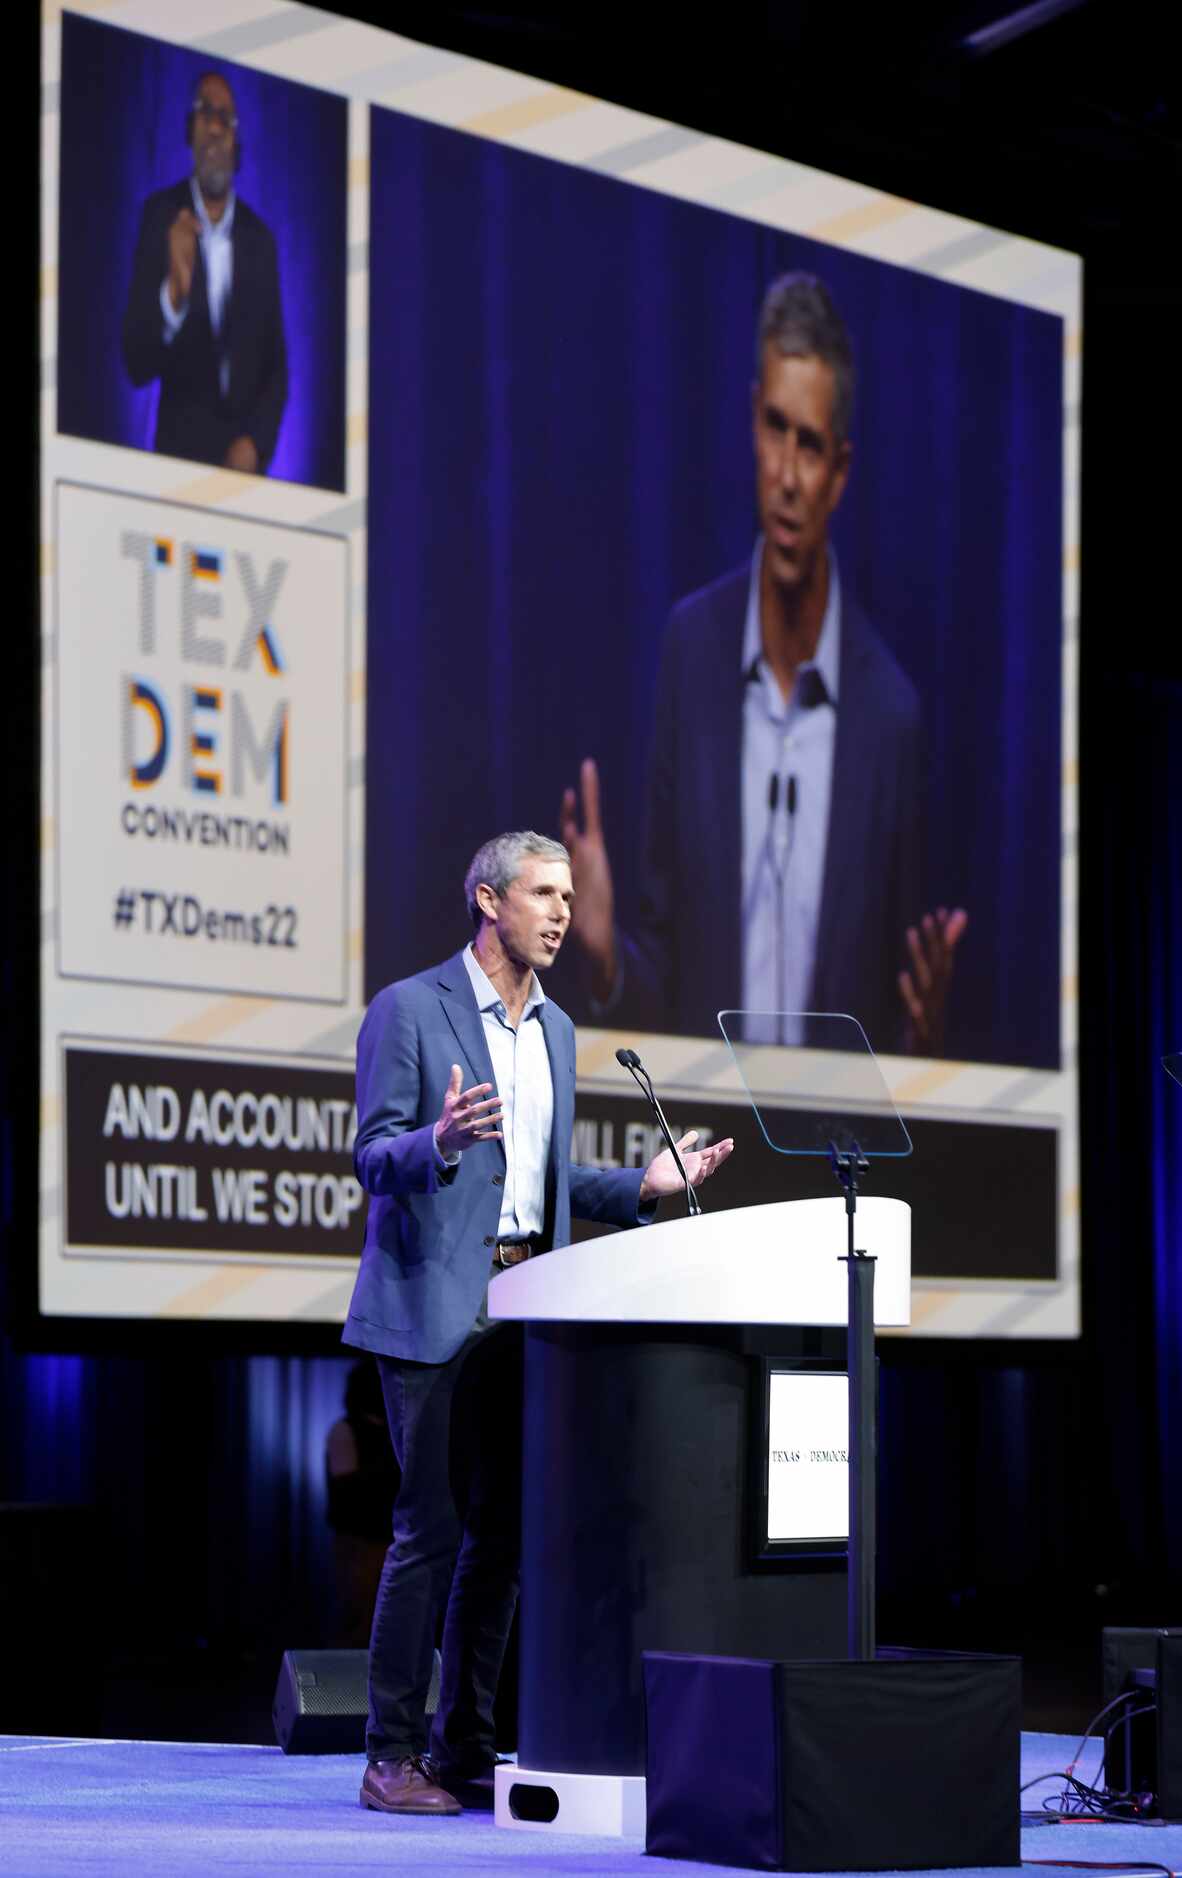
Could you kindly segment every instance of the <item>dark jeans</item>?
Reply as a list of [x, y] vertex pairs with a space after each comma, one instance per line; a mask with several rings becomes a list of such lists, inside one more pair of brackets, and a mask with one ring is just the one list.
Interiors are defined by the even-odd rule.
[[367, 1755], [371, 1761], [402, 1758], [428, 1748], [425, 1706], [440, 1614], [444, 1611], [441, 1694], [429, 1748], [438, 1764], [462, 1773], [478, 1773], [495, 1762], [494, 1697], [518, 1595], [520, 1541], [521, 1335], [518, 1325], [489, 1324], [484, 1311], [463, 1347], [449, 1362], [437, 1366], [378, 1356], [390, 1432], [402, 1477], [393, 1515], [393, 1539], [382, 1570], [371, 1637]]

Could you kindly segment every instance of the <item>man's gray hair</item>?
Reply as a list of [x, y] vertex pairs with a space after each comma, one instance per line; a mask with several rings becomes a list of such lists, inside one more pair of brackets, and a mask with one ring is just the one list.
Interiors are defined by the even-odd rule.
[[475, 897], [479, 884], [488, 884], [500, 898], [521, 871], [522, 861], [531, 856], [554, 862], [570, 863], [569, 852], [559, 841], [529, 830], [501, 834], [484, 843], [473, 857], [465, 875], [464, 888], [467, 905], [475, 930], [479, 930], [483, 916]]
[[756, 380], [762, 376], [765, 346], [772, 345], [785, 357], [819, 357], [834, 372], [835, 386], [832, 422], [836, 444], [844, 444], [849, 437], [853, 411], [855, 364], [849, 333], [826, 288], [817, 277], [796, 271], [773, 280], [765, 295], [758, 324], [756, 352]]

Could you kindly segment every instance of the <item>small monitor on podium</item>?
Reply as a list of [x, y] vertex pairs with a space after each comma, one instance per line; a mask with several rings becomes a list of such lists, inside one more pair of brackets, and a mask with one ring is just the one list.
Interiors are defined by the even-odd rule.
[[718, 1021], [768, 1147], [780, 1154], [830, 1156], [858, 1152], [867, 1159], [904, 1157], [912, 1153], [912, 1141], [894, 1105], [880, 1067], [860, 1022], [848, 1014], [725, 1010], [718, 1013]]
[[[718, 1014], [719, 1024], [767, 1145], [779, 1155], [827, 1157], [846, 1194], [850, 1256], [855, 1250], [853, 1223], [858, 1183], [873, 1159], [910, 1156], [913, 1147], [861, 1023], [846, 1014], [725, 1009]], [[749, 1497], [753, 1518], [754, 1555], [760, 1562], [845, 1553], [850, 1533], [851, 1372], [821, 1363], [780, 1365], [766, 1361], [756, 1407]], [[873, 1321], [867, 1333], [872, 1362]]]
[[825, 1368], [819, 1364], [792, 1366], [768, 1363], [763, 1408], [764, 1438], [757, 1453], [762, 1479], [754, 1482], [759, 1497], [755, 1555], [761, 1560], [844, 1552], [849, 1533], [848, 1457], [849, 1434], [848, 1378], [844, 1368]]

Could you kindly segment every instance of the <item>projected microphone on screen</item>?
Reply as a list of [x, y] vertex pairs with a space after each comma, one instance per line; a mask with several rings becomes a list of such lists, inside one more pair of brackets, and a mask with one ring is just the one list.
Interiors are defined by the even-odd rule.
[[273, 455], [287, 398], [287, 365], [275, 239], [266, 224], [235, 190], [243, 149], [234, 93], [222, 73], [207, 70], [196, 78], [183, 132], [192, 157], [192, 174], [149, 197], [144, 206], [123, 327], [123, 355], [128, 374], [136, 387], [160, 380], [155, 446], [155, 450], [248, 473], [264, 473]]
[[[848, 331], [824, 284], [808, 274], [787, 274], [770, 285], [759, 319], [751, 413], [760, 533], [749, 561], [675, 607], [663, 646], [650, 757], [638, 917], [629, 929], [617, 921], [595, 761], [588, 758], [561, 802], [561, 835], [571, 855], [576, 894], [572, 936], [583, 958], [594, 1019], [689, 1033], [712, 1032], [717, 1008], [735, 1002], [750, 1010], [844, 1011], [860, 1019], [876, 1049], [941, 1053], [950, 978], [967, 913], [922, 905], [923, 778], [917, 691], [855, 601], [838, 567], [828, 530], [851, 473], [854, 363]], [[768, 775], [792, 779], [777, 789], [772, 803]]]

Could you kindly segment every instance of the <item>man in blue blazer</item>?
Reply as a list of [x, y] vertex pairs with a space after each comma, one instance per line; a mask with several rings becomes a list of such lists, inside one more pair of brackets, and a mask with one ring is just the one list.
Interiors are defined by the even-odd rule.
[[[461, 1799], [491, 1805], [494, 1694], [517, 1597], [520, 1518], [520, 1340], [510, 1325], [489, 1324], [486, 1289], [495, 1271], [569, 1241], [571, 1214], [617, 1227], [646, 1222], [660, 1196], [684, 1191], [681, 1176], [667, 1150], [642, 1171], [585, 1168], [570, 1162], [575, 1086], [575, 1038], [571, 1020], [544, 995], [537, 975], [554, 962], [570, 922], [573, 894], [568, 854], [559, 843], [526, 831], [498, 837], [478, 850], [464, 880], [474, 942], [442, 965], [383, 989], [369, 1007], [358, 1039], [355, 1171], [370, 1200], [363, 1253], [343, 1340], [376, 1355], [401, 1482], [374, 1618], [370, 1654], [370, 1710], [362, 1804], [390, 1813], [458, 1813]], [[689, 1178], [698, 1185], [732, 1152], [729, 1139], [695, 1152], [692, 1131], [678, 1144]], [[445, 1608], [441, 1693], [428, 1756], [425, 1711], [438, 1618]]]
[[692, 1034], [712, 1030], [718, 1007], [847, 1012], [860, 1019], [875, 1047], [939, 1051], [952, 958], [968, 918], [961, 909], [923, 913], [921, 868], [923, 799], [919, 703], [913, 686], [842, 585], [827, 534], [850, 473], [853, 361], [848, 333], [823, 284], [808, 275], [787, 275], [771, 285], [761, 314], [751, 412], [761, 535], [751, 561], [678, 605], [671, 618], [661, 659], [648, 781], [639, 916], [631, 931], [617, 927], [594, 761], [583, 763], [580, 804], [574, 788], [565, 793], [561, 819], [577, 891], [574, 937], [587, 962], [594, 1016]]

